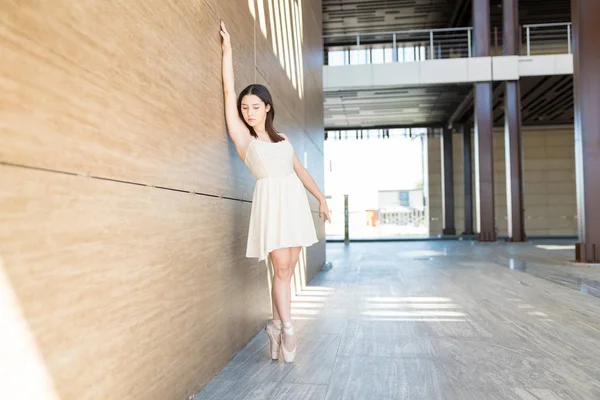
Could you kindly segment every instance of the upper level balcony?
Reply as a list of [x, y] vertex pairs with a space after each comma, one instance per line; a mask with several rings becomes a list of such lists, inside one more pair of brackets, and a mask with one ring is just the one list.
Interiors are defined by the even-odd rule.
[[569, 75], [573, 72], [571, 23], [554, 23], [549, 24], [525, 25], [521, 27], [522, 46], [520, 56], [502, 56], [502, 32], [495, 28], [491, 35], [491, 51], [489, 57], [474, 57], [472, 27], [461, 28], [405, 31], [399, 32], [378, 32], [356, 35], [328, 35], [323, 78], [325, 91], [401, 86], [516, 80], [523, 76]]

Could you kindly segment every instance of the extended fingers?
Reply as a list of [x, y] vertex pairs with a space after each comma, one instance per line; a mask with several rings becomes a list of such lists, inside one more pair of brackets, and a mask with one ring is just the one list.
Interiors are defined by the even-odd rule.
[[221, 29], [224, 33], [228, 34], [228, 32], [224, 22], [222, 21], [221, 20], [220, 27], [221, 25]]

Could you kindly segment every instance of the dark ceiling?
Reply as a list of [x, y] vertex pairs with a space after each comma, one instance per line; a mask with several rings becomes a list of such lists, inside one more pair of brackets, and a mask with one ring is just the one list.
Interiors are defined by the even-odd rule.
[[351, 33], [379, 32], [439, 28], [448, 26], [454, 2], [463, 0], [373, 0], [369, 1], [345, 0], [323, 0], [323, 35]]
[[[571, 22], [571, 4], [570, 0], [519, 0], [519, 21], [520, 25], [563, 22]], [[502, 0], [491, 0], [490, 11], [491, 17], [491, 25], [501, 27], [502, 25]], [[471, 25], [470, 20], [471, 14], [469, 11], [469, 19], [461, 21], [466, 25]]]
[[[471, 26], [471, 0], [373, 0], [369, 1], [347, 0], [322, 0], [323, 14], [323, 32], [325, 36], [333, 34], [351, 34], [373, 32], [383, 32], [430, 29], [463, 26]], [[567, 22], [571, 21], [570, 6], [570, 0], [519, 0], [519, 21], [520, 25], [560, 22]], [[490, 0], [490, 15], [491, 27], [501, 30], [502, 24], [502, 0]], [[326, 36], [325, 45], [329, 42]]]
[[[440, 127], [452, 120], [454, 125], [465, 124], [469, 125], [473, 123], [473, 108], [472, 85], [461, 84], [459, 85], [438, 85], [370, 90], [366, 91], [338, 91], [325, 93], [325, 129], [332, 130], [377, 127]], [[525, 77], [520, 79], [522, 125], [550, 125], [573, 124], [573, 80], [571, 75]], [[504, 126], [504, 100], [505, 84], [494, 82], [493, 107], [494, 126]]]
[[[571, 75], [559, 75], [557, 76], [523, 77], [520, 80], [522, 125], [530, 125], [573, 124], [574, 114], [573, 79]], [[505, 85], [495, 82], [493, 99], [494, 115], [494, 126], [500, 126], [504, 125], [504, 101]], [[457, 123], [464, 122], [469, 124], [473, 123], [473, 102], [471, 93], [465, 100], [464, 112], [458, 114], [456, 119]]]
[[347, 90], [326, 92], [324, 104], [325, 118], [325, 128], [330, 129], [343, 129], [375, 127], [433, 127], [443, 125], [450, 117], [460, 103], [471, 90], [472, 85], [464, 84], [463, 85], [451, 84], [447, 85], [432, 85], [416, 87], [402, 87], [367, 90]]

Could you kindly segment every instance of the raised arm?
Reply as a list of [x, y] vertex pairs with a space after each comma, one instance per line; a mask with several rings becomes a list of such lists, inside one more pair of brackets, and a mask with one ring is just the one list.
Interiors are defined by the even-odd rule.
[[222, 39], [222, 69], [224, 97], [226, 121], [229, 134], [240, 154], [245, 153], [245, 148], [249, 145], [251, 138], [249, 131], [239, 116], [236, 103], [237, 101], [234, 85], [234, 75], [232, 55], [232, 49], [230, 37], [225, 25], [221, 20], [220, 32]]

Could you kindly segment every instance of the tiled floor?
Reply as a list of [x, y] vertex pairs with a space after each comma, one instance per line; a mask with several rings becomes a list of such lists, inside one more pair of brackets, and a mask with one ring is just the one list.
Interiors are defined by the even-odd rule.
[[477, 244], [469, 242], [354, 243], [347, 247], [342, 244], [328, 244], [328, 259], [335, 266], [332, 270], [322, 273], [294, 299], [293, 311], [299, 343], [297, 361], [290, 365], [268, 360], [267, 337], [261, 332], [212, 380], [196, 395], [194, 399], [474, 399], [600, 399], [600, 268], [575, 266], [569, 262], [573, 253], [569, 242], [556, 241], [524, 244]]

